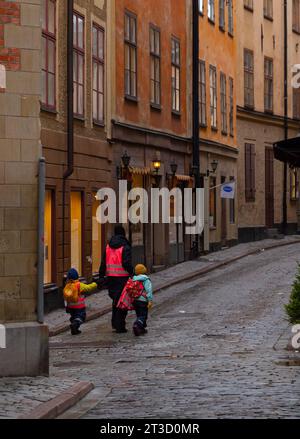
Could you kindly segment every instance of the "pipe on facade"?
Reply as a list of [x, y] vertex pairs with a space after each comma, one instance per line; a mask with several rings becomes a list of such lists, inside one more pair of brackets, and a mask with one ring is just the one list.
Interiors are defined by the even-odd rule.
[[62, 248], [63, 270], [64, 273], [65, 255], [65, 215], [66, 193], [66, 185], [67, 179], [74, 173], [74, 147], [73, 112], [73, 18], [74, 0], [68, 0], [67, 7], [67, 168], [63, 176], [62, 205]]
[[[288, 21], [287, 0], [284, 0], [284, 140], [288, 140]], [[287, 186], [288, 164], [284, 162], [283, 189], [283, 193], [282, 208], [283, 212], [282, 217], [282, 233], [287, 235]]]
[[38, 248], [37, 281], [38, 286], [37, 301], [37, 317], [38, 323], [44, 323], [44, 250], [44, 226], [45, 204], [45, 158], [41, 157], [39, 160], [38, 183]]
[[[192, 138], [193, 142], [193, 173], [195, 180], [195, 190], [201, 186], [200, 173], [200, 150], [199, 146], [200, 136], [199, 129], [200, 131], [199, 118], [199, 5], [198, 0], [193, 0], [192, 7], [192, 31], [193, 35], [192, 39], [193, 43], [193, 52], [192, 56], [193, 72], [193, 80], [192, 78], [193, 88], [192, 96], [193, 102], [193, 134]], [[193, 255], [197, 257], [199, 253], [199, 249], [200, 237], [198, 233], [195, 237], [195, 240], [192, 251]]]

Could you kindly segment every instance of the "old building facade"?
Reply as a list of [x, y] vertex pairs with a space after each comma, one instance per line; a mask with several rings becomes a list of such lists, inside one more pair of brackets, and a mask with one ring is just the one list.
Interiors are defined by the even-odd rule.
[[106, 140], [107, 106], [106, 81], [106, 1], [74, 1], [73, 20], [73, 46], [71, 50], [73, 54], [73, 161], [70, 175], [66, 174], [68, 170], [68, 98], [67, 61], [68, 57], [67, 36], [68, 1], [44, 0], [42, 15], [42, 79], [41, 118], [41, 136], [46, 165], [45, 239], [45, 294], [47, 310], [57, 306], [57, 300], [62, 302], [60, 289], [63, 284], [64, 275], [71, 266], [77, 269], [81, 277], [90, 281], [97, 274], [106, 239], [105, 225], [100, 225], [96, 219], [96, 211], [99, 204], [95, 197], [99, 188], [110, 186], [111, 173], [112, 149]]
[[[240, 79], [237, 86], [238, 124], [238, 142], [240, 150], [238, 172], [239, 239], [244, 242], [265, 237], [268, 229], [279, 228], [283, 220], [283, 164], [273, 159], [272, 143], [285, 138], [284, 121], [284, 1], [245, 0], [237, 2], [237, 29], [238, 51], [237, 74]], [[288, 121], [288, 137], [294, 137], [299, 133], [300, 103], [299, 92], [292, 87], [293, 65], [299, 63], [300, 24], [299, 9], [299, 1], [287, 1], [287, 41]], [[297, 216], [298, 180], [294, 171], [289, 171], [287, 189], [287, 219], [289, 232], [295, 232], [297, 227]]]
[[[108, 131], [108, 136], [113, 148], [113, 168], [121, 171], [117, 177], [113, 174], [113, 187], [118, 189], [118, 180], [124, 176], [121, 158], [125, 155], [130, 157], [129, 167], [125, 169], [129, 187], [143, 187], [150, 193], [151, 188], [176, 186], [183, 187], [192, 184], [189, 174], [191, 151], [191, 138], [190, 119], [191, 95], [191, 1], [178, 0], [175, 7], [173, 1], [150, 0], [146, 2], [142, 0], [113, 0], [108, 3], [108, 21], [111, 25], [110, 42], [110, 61], [108, 77], [108, 88], [111, 99], [108, 117], [111, 121]], [[153, 269], [182, 261], [189, 256], [191, 247], [191, 237], [184, 237], [184, 225], [175, 225], [171, 211], [171, 224], [152, 224], [126, 226], [133, 245], [134, 261], [144, 262]], [[155, 159], [159, 167], [156, 173], [153, 165]], [[177, 171], [171, 174], [171, 164], [175, 165]]]
[[205, 249], [217, 249], [223, 246], [237, 243], [238, 236], [237, 231], [237, 203], [233, 200], [221, 199], [220, 192], [221, 184], [237, 180], [237, 159], [238, 155], [236, 117], [236, 86], [237, 82], [236, 67], [236, 49], [237, 45], [236, 24], [236, 2], [230, 1], [207, 1], [201, 0], [199, 4], [199, 17], [200, 59], [199, 70], [200, 150], [200, 158], [201, 174], [205, 183], [205, 191], [209, 193], [207, 211], [208, 222], [205, 232]]
[[0, 325], [5, 324], [6, 336], [6, 349], [1, 342], [0, 357], [0, 376], [34, 376], [48, 373], [48, 328], [38, 322], [37, 308], [41, 308], [42, 298], [36, 291], [42, 292], [42, 281], [38, 284], [38, 268], [43, 262], [42, 257], [38, 258], [38, 221], [42, 221], [41, 214], [38, 218], [39, 159], [42, 155], [39, 116], [41, 42], [40, 11], [40, 0], [34, 2], [22, 0], [17, 2], [1, 2], [0, 27], [0, 198]]

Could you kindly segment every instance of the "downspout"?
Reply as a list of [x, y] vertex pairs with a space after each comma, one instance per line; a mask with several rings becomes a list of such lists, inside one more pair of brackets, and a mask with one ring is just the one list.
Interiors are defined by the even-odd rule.
[[66, 185], [67, 179], [74, 173], [74, 144], [73, 121], [73, 16], [74, 0], [68, 0], [67, 9], [67, 168], [63, 176], [62, 211], [62, 247], [63, 269], [63, 273], [65, 270], [65, 216], [66, 192]]
[[[199, 7], [198, 0], [193, 0], [192, 9], [193, 21], [192, 25], [193, 31], [193, 53], [192, 57], [193, 71], [193, 94], [192, 92], [193, 100], [193, 169], [193, 173], [195, 180], [195, 191], [201, 186], [200, 175], [200, 161], [199, 138], [199, 132], [200, 128], [199, 123]], [[194, 243], [193, 248], [193, 256], [197, 257], [199, 254], [199, 248], [200, 238], [199, 234], [196, 234]]]
[[38, 288], [37, 299], [37, 317], [38, 323], [44, 324], [44, 250], [44, 231], [45, 199], [45, 158], [41, 157], [39, 161], [38, 184], [38, 254], [37, 277]]
[[[284, 140], [288, 140], [288, 21], [287, 0], [284, 0]], [[282, 220], [282, 232], [285, 236], [287, 233], [287, 186], [288, 168], [288, 164], [284, 163], [283, 188], [283, 196], [282, 207], [283, 211]]]

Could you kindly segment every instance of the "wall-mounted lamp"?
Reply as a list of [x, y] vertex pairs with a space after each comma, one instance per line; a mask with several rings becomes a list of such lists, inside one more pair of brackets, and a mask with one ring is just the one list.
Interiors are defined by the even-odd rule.
[[127, 151], [125, 151], [121, 158], [121, 166], [117, 166], [116, 169], [116, 175], [118, 180], [121, 180], [125, 178], [128, 179], [128, 174], [131, 158], [127, 153]]
[[158, 159], [156, 158], [152, 160], [153, 170], [154, 168], [154, 173], [157, 175], [161, 167], [161, 161]]
[[211, 174], [215, 174], [216, 171], [218, 167], [218, 162], [217, 160], [213, 160], [211, 163], [211, 170], [207, 170], [207, 177], [211, 176], [209, 175]]
[[167, 181], [172, 180], [173, 182], [173, 180], [176, 176], [176, 174], [178, 167], [177, 163], [174, 161], [172, 161], [170, 165], [171, 173], [167, 173], [166, 176]]

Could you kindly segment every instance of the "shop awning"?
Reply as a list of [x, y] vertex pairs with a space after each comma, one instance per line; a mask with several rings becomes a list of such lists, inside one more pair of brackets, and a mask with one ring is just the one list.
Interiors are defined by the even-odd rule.
[[285, 141], [276, 142], [273, 146], [274, 152], [274, 157], [278, 160], [287, 163], [291, 166], [300, 168], [300, 136], [295, 138], [289, 139]]
[[176, 179], [179, 181], [183, 181], [188, 182], [194, 179], [192, 178], [194, 177], [187, 176], [189, 175], [184, 175], [176, 174]]
[[151, 174], [151, 168], [149, 167], [130, 167], [130, 170], [131, 174], [140, 175], [147, 175]]

